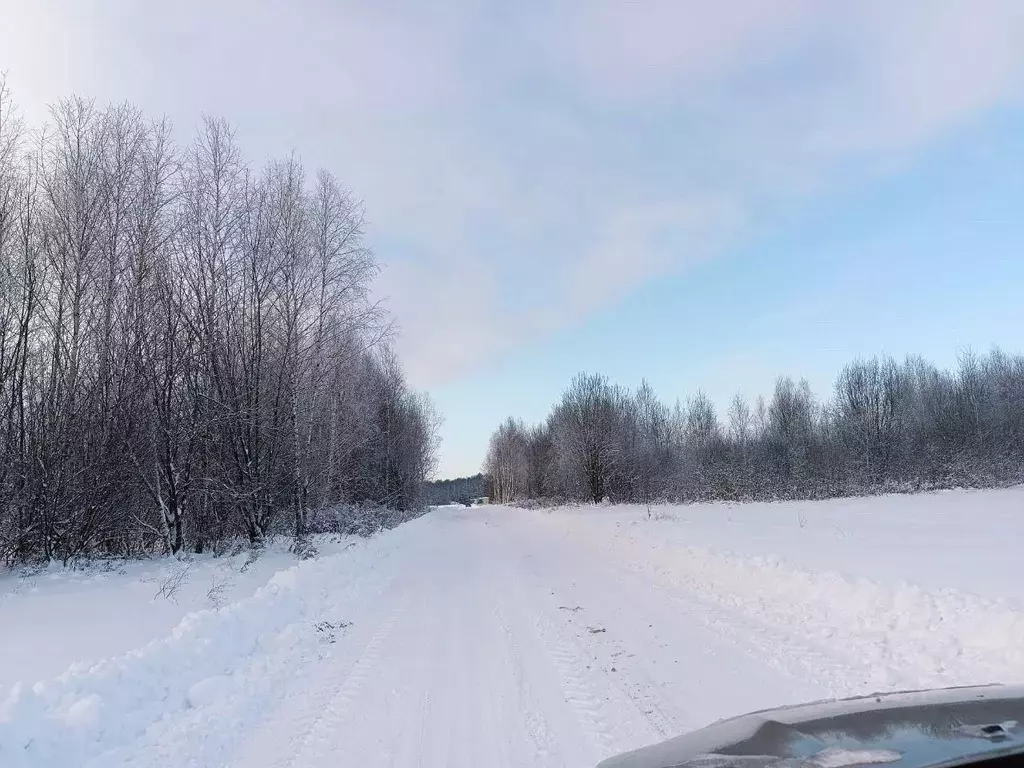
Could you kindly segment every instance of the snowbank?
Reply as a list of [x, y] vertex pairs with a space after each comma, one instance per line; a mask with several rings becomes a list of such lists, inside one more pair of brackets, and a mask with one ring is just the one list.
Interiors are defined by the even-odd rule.
[[588, 529], [620, 528], [634, 522], [650, 525], [650, 535], [678, 547], [694, 546], [715, 551], [728, 551], [747, 556], [773, 556], [809, 571], [836, 571], [852, 578], [865, 577], [888, 585], [908, 581], [934, 592], [949, 588], [992, 597], [1012, 598], [1024, 606], [1024, 581], [1021, 577], [1019, 542], [1024, 540], [1024, 486], [1004, 489], [944, 491], [916, 494], [773, 503], [713, 503], [652, 506], [650, 522], [645, 505], [567, 507], [551, 513], [562, 519], [586, 518]]
[[[67, 568], [55, 563], [45, 568], [0, 569], [0, 623], [4, 653], [0, 655], [0, 701], [4, 700], [12, 684], [56, 677], [75, 663], [91, 665], [109, 657], [123, 654], [169, 634], [188, 613], [220, 607], [249, 597], [278, 571], [296, 564], [296, 557], [289, 552], [290, 540], [273, 539], [255, 560], [248, 551], [223, 556], [193, 555], [183, 562], [168, 558], [137, 561], [94, 561]], [[349, 537], [318, 537], [317, 548], [325, 555], [342, 551], [353, 540]]]
[[254, 700], [252, 688], [264, 686], [275, 676], [286, 675], [295, 655], [313, 651], [321, 641], [313, 623], [344, 610], [354, 595], [370, 600], [394, 575], [387, 558], [412, 532], [397, 530], [361, 543], [346, 552], [311, 561], [280, 571], [250, 597], [218, 609], [200, 611], [186, 615], [170, 635], [133, 652], [89, 666], [73, 667], [60, 677], [31, 685], [15, 685], [0, 704], [0, 765], [9, 768], [81, 766], [108, 750], [129, 744], [157, 723], [185, 710], [214, 706], [230, 696], [248, 693], [244, 698]]
[[[648, 520], [646, 510], [595, 508], [596, 517], [588, 517], [586, 508], [536, 514], [548, 525], [655, 582], [775, 628], [798, 635], [879, 672], [876, 682], [881, 689], [906, 685], [939, 685], [1024, 681], [1024, 612], [1015, 598], [981, 595], [957, 588], [928, 588], [907, 580], [884, 581], [832, 570], [809, 570], [779, 556], [750, 554], [758, 546], [769, 550], [772, 518], [759, 522], [748, 510], [739, 509], [750, 527], [727, 523], [725, 507], [718, 506], [720, 528], [745, 549], [742, 553], [682, 543], [702, 536], [701, 528], [692, 524], [694, 510], [687, 507], [659, 507]], [[887, 497], [870, 501], [882, 509], [889, 527], [903, 526], [905, 535], [897, 543], [881, 539], [876, 548], [856, 530], [831, 541], [836, 563], [870, 573], [880, 552], [890, 556], [897, 544], [913, 562], [922, 562], [917, 550], [927, 540], [932, 546], [925, 555], [935, 564], [924, 572], [933, 579], [944, 558], [951, 565], [945, 572], [946, 582], [970, 581], [962, 576], [1019, 571], [1016, 537], [1004, 528], [992, 546], [970, 546], [963, 537], [952, 536], [939, 544], [932, 535], [912, 536], [916, 518], [899, 520], [900, 499], [916, 505], [928, 497]], [[1011, 492], [979, 492], [946, 497], [960, 502], [961, 512], [973, 514], [973, 529], [985, 528], [985, 500], [990, 514], [1003, 508], [1008, 500], [1024, 501], [1020, 488]], [[822, 522], [811, 516], [801, 525], [794, 521], [789, 527], [790, 548], [813, 545], [801, 532]], [[1018, 578], [1012, 585], [996, 581], [993, 587], [1015, 595], [1020, 586]], [[778, 504], [774, 514], [794, 519], [793, 505]], [[935, 526], [948, 530], [940, 513], [935, 512]], [[848, 515], [847, 526], [853, 528], [858, 518]]]

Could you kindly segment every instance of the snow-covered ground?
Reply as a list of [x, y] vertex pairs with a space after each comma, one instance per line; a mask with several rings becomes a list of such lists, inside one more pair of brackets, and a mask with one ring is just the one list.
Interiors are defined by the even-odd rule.
[[[1024, 590], [1017, 542], [1024, 540], [1024, 488], [799, 504], [584, 508], [537, 511], [496, 508], [445, 508], [372, 539], [340, 544], [330, 553], [269, 576], [270, 568], [294, 564], [284, 553], [269, 554], [242, 572], [240, 562], [197, 561], [173, 599], [155, 596], [178, 565], [130, 565], [121, 573], [68, 574], [55, 570], [0, 584], [0, 686], [18, 677], [42, 682], [0, 688], [0, 766], [228, 766], [236, 768], [358, 766], [591, 766], [603, 757], [752, 709], [827, 697], [939, 684], [1024, 681]], [[71, 658], [107, 659], [54, 676]], [[219, 568], [235, 580], [209, 597]]]
[[[0, 571], [0, 701], [5, 689], [20, 681], [30, 682], [57, 676], [74, 663], [87, 665], [137, 648], [170, 633], [189, 612], [221, 607], [251, 595], [278, 571], [294, 565], [297, 559], [288, 552], [288, 540], [274, 539], [257, 559], [246, 551], [220, 557], [194, 556], [184, 563], [166, 559], [136, 562], [115, 561], [92, 563], [70, 569], [55, 563], [48, 567]], [[354, 540], [341, 537], [321, 537], [317, 546], [324, 554], [342, 551]]]

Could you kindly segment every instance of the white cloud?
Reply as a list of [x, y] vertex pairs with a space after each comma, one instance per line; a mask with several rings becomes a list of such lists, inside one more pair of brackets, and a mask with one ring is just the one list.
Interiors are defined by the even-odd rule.
[[[526, 37], [543, 45], [513, 68], [506, 62], [474, 61], [474, 76], [484, 80], [494, 68], [504, 77], [487, 85], [504, 96], [527, 84], [557, 88], [564, 104], [530, 102], [521, 119], [529, 126], [543, 125], [551, 144], [522, 139], [538, 157], [528, 157], [501, 143], [502, 135], [470, 134], [467, 146], [493, 163], [468, 169], [503, 181], [492, 208], [477, 210], [465, 200], [454, 219], [504, 235], [509, 219], [538, 232], [516, 251], [468, 245], [437, 256], [446, 286], [464, 268], [463, 291], [487, 293], [488, 299], [472, 309], [472, 345], [453, 349], [450, 336], [460, 333], [458, 318], [443, 324], [424, 323], [406, 332], [405, 354], [412, 359], [446, 349], [444, 371], [418, 366], [424, 381], [437, 381], [532, 337], [582, 320], [650, 280], [718, 254], [747, 221], [757, 222], [769, 211], [829, 185], [838, 174], [845, 180], [901, 157], [986, 110], [1019, 96], [1024, 63], [1024, 5], [1012, 0], [895, 4], [873, 0], [854, 4], [828, 4], [802, 0], [739, 0], [714, 4], [676, 0], [634, 1], [563, 2]], [[653, 162], [631, 163], [640, 146], [658, 136], [670, 172]], [[469, 151], [465, 145], [445, 161], [458, 168]]]
[[748, 223], [855, 170], [892, 161], [995, 106], [1019, 97], [1024, 66], [1024, 5], [1017, 0], [936, 0], [926, 3], [823, 3], [812, 0], [635, 0], [582, 0], [535, 6], [464, 0], [438, 7], [399, 1], [201, 2], [150, 4], [103, 0], [85, 8], [72, 0], [0, 1], [0, 46], [16, 97], [31, 110], [71, 91], [137, 103], [151, 113], [166, 112], [187, 130], [203, 111], [226, 115], [255, 159], [296, 148], [309, 165], [328, 165], [366, 201], [371, 238], [388, 270], [379, 282], [402, 330], [399, 348], [419, 384], [436, 384], [532, 338], [583, 319], [652, 279], [714, 256]]
[[580, 261], [573, 262], [565, 282], [566, 304], [570, 314], [575, 315], [596, 311], [609, 301], [619, 298], [637, 288], [653, 275], [669, 273], [689, 267], [715, 254], [740, 227], [744, 215], [733, 199], [709, 197], [656, 202], [617, 210], [599, 225], [596, 242]]
[[[1019, 98], [1024, 74], [1024, 5], [1014, 0], [942, 0], [919, 5], [872, 2], [862, 6], [860, 16], [851, 22], [856, 32], [848, 44], [857, 64], [847, 80], [846, 99], [833, 98], [832, 120], [822, 120], [827, 130], [822, 131], [835, 150], [880, 150], [902, 149], [928, 139], [990, 107]], [[844, 117], [844, 125], [838, 124], [838, 116]]]
[[601, 96], [632, 103], [642, 99], [662, 99], [683, 87], [700, 87], [736, 74], [758, 58], [771, 55], [779, 48], [793, 43], [814, 19], [812, 0], [745, 0], [711, 3], [700, 0], [647, 0], [643, 2], [616, 0], [568, 2], [560, 6], [556, 24], [549, 39], [553, 49]]
[[592, 99], [624, 109], [684, 107], [714, 115], [728, 131], [731, 124], [744, 124], [751, 136], [766, 129], [777, 142], [820, 152], [874, 151], [901, 148], [923, 140], [1020, 91], [1024, 69], [1024, 5], [1016, 0], [937, 0], [927, 3], [893, 3], [880, 0], [838, 4], [795, 0], [737, 0], [712, 4], [689, 0], [652, 0], [648, 2], [600, 0], [563, 6], [558, 27], [549, 35], [550, 55]]

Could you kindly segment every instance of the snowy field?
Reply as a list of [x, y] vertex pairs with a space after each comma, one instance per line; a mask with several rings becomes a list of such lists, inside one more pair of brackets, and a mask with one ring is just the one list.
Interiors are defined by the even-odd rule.
[[808, 503], [655, 507], [587, 507], [542, 511], [496, 508], [444, 508], [372, 539], [324, 544], [320, 558], [298, 564], [281, 550], [246, 565], [246, 557], [198, 560], [187, 567], [169, 562], [8, 575], [0, 584], [0, 766], [126, 766], [266, 768], [338, 766], [591, 766], [604, 757], [755, 708], [877, 691], [949, 684], [1024, 681], [1024, 582], [1018, 542], [1024, 541], [1024, 488]]

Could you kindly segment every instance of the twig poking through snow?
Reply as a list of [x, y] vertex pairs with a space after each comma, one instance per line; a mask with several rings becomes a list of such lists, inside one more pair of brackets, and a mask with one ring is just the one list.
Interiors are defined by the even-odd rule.
[[184, 563], [175, 568], [171, 572], [163, 581], [158, 591], [154, 596], [154, 599], [162, 597], [176, 603], [175, 596], [184, 584], [187, 583], [189, 572], [191, 568], [191, 563]]
[[224, 571], [218, 574], [214, 573], [211, 586], [207, 593], [207, 598], [215, 608], [219, 608], [225, 603], [226, 593], [228, 589], [233, 585], [230, 576]]

